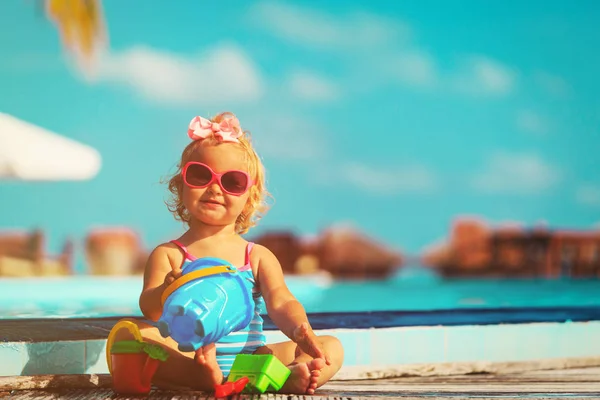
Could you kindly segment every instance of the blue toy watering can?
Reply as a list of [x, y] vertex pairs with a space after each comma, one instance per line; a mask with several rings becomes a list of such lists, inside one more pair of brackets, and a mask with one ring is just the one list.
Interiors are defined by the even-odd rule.
[[222, 259], [206, 257], [193, 261], [184, 268], [181, 276], [165, 289], [161, 299], [163, 306], [163, 312], [158, 322], [158, 329], [164, 338], [171, 336], [177, 343], [180, 351], [194, 351], [207, 344], [214, 343], [231, 332], [239, 330], [247, 326], [251, 321], [254, 309], [251, 290], [246, 281], [234, 266]]

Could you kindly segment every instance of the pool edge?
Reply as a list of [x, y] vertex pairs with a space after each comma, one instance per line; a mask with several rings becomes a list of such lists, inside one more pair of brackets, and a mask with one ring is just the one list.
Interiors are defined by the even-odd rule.
[[[345, 349], [345, 368], [360, 368], [404, 371], [400, 366], [437, 365], [470, 365], [473, 370], [484, 368], [491, 363], [505, 363], [543, 361], [561, 359], [600, 357], [600, 341], [593, 339], [600, 337], [600, 322], [542, 323], [471, 326], [426, 326], [367, 329], [338, 329], [316, 330], [317, 335], [334, 335], [340, 339]], [[0, 376], [22, 375], [108, 373], [105, 356], [106, 339], [92, 339], [39, 342], [17, 341], [0, 342]], [[266, 331], [267, 341], [271, 343], [288, 339], [280, 332]]]

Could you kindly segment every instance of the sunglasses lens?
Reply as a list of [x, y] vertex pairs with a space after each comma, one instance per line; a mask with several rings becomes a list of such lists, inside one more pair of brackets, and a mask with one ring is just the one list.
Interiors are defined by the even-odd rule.
[[225, 190], [231, 193], [238, 194], [244, 193], [247, 188], [248, 180], [247, 176], [243, 173], [238, 171], [229, 171], [222, 176], [221, 182]]
[[190, 164], [187, 169], [185, 179], [188, 184], [192, 186], [205, 186], [210, 182], [212, 178], [212, 174], [210, 170], [206, 167], [202, 165], [196, 164]]

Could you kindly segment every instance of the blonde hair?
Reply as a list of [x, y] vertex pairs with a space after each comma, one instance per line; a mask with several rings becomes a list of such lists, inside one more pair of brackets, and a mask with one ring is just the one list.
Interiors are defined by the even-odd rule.
[[[242, 131], [243, 135], [238, 138], [239, 143], [229, 143], [238, 147], [244, 152], [248, 166], [248, 173], [255, 183], [249, 190], [249, 197], [241, 213], [237, 218], [235, 224], [235, 231], [239, 234], [243, 234], [256, 225], [259, 219], [270, 209], [266, 199], [273, 198], [266, 188], [264, 167], [251, 142], [249, 132]], [[183, 204], [182, 197], [184, 183], [182, 175], [182, 169], [197, 149], [203, 146], [222, 144], [213, 135], [206, 139], [193, 141], [184, 148], [176, 171], [168, 180], [168, 188], [172, 195], [166, 203], [169, 210], [174, 216], [176, 220], [189, 224], [190, 214]], [[215, 116], [211, 121], [219, 123], [228, 117], [235, 117], [233, 113], [225, 112]]]

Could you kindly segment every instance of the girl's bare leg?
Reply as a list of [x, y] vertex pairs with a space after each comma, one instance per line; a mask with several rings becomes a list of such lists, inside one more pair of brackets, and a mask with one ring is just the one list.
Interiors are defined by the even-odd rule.
[[[167, 361], [161, 362], [152, 382], [155, 386], [165, 389], [188, 388], [203, 391], [212, 391], [215, 384], [222, 384], [223, 375], [216, 361], [216, 349], [214, 345], [204, 347], [197, 352], [182, 352], [178, 350], [176, 342], [170, 338], [163, 338], [156, 327], [134, 319], [124, 319], [137, 324], [144, 341], [162, 346], [169, 354]], [[133, 340], [133, 335], [126, 329], [120, 329], [115, 335], [115, 341], [122, 340]]]

